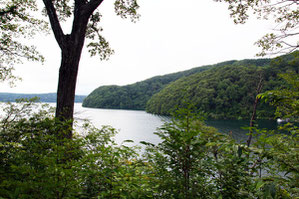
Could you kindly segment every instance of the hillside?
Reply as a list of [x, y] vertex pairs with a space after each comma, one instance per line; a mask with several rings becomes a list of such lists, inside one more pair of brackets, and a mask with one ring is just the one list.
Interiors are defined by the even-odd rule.
[[[3, 102], [13, 102], [17, 99], [24, 98], [28, 98], [38, 97], [41, 102], [56, 102], [57, 95], [55, 94], [57, 93], [53, 93], [35, 94], [31, 94], [13, 93], [0, 93], [0, 101]], [[82, 95], [76, 95], [75, 98], [75, 102], [80, 103], [78, 102], [83, 102], [83, 101], [86, 96]]]
[[147, 101], [155, 94], [157, 93], [167, 85], [183, 77], [187, 77], [193, 74], [198, 73], [215, 68], [227, 65], [237, 64], [238, 65], [264, 65], [269, 64], [270, 60], [268, 59], [257, 59], [255, 60], [249, 60], [235, 61], [235, 60], [223, 62], [217, 64], [198, 67], [188, 70], [180, 72], [170, 74], [162, 76], [156, 76], [152, 78], [139, 82], [130, 85], [122, 86], [111, 85], [109, 86], [103, 86], [99, 87], [92, 92], [84, 99], [83, 104], [84, 107], [102, 108], [119, 109], [145, 110]]
[[[256, 62], [256, 64], [247, 64], [247, 61], [236, 62], [232, 64], [214, 68], [182, 78], [170, 84], [152, 97], [148, 102], [146, 108], [147, 112], [162, 115], [169, 115], [171, 111], [182, 105], [184, 100], [192, 103], [200, 110], [206, 113], [209, 118], [220, 119], [244, 119], [250, 117], [254, 100], [256, 95], [256, 89], [259, 81], [259, 77], [263, 76], [263, 91], [272, 89], [283, 86], [282, 81], [277, 78], [277, 74], [289, 70], [296, 70], [298, 74], [299, 67], [298, 52], [296, 52], [291, 55], [280, 57], [272, 60], [266, 65], [267, 62]], [[259, 118], [268, 118], [273, 116], [273, 110], [268, 105], [261, 103], [259, 106], [257, 114]]]

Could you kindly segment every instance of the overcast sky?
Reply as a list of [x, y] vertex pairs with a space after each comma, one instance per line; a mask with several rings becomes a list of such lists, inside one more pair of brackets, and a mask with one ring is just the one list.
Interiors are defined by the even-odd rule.
[[[102, 21], [103, 35], [116, 53], [107, 61], [101, 61], [96, 57], [90, 57], [85, 48], [81, 59], [78, 77], [76, 93], [87, 95], [99, 86], [108, 85], [125, 85], [144, 80], [151, 77], [185, 70], [199, 66], [207, 65], [235, 59], [241, 59], [256, 58], [255, 54], [260, 50], [253, 44], [266, 33], [271, 31], [272, 25], [268, 22], [256, 20], [253, 16], [245, 25], [235, 25], [229, 15], [227, 4], [217, 3], [212, 0], [139, 0], [141, 19], [136, 23], [132, 23], [128, 20], [122, 19], [114, 14], [113, 1], [105, 0], [99, 9], [103, 16]], [[23, 78], [22, 82], [18, 82], [14, 88], [10, 88], [6, 83], [0, 83], [0, 92], [35, 93], [41, 93], [56, 92], [58, 79], [58, 73], [60, 62], [60, 51], [53, 35], [43, 36], [39, 35], [32, 42], [46, 58], [45, 64], [27, 62], [16, 66], [15, 74]], [[71, 31], [66, 29], [66, 33]]]

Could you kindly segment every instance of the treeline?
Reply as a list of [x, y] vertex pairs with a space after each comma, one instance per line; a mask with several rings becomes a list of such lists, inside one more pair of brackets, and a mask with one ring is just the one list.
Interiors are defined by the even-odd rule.
[[[25, 98], [29, 99], [31, 98], [38, 97], [40, 102], [56, 102], [57, 96], [57, 94], [55, 93], [34, 94], [32, 94], [14, 93], [0, 93], [0, 101], [3, 102], [14, 102], [17, 100], [15, 99]], [[83, 101], [86, 96], [84, 95], [76, 95], [75, 98], [75, 102], [83, 102]]]
[[102, 86], [97, 88], [84, 99], [83, 103], [83, 107], [101, 108], [120, 109], [145, 110], [147, 101], [155, 94], [159, 92], [163, 88], [170, 83], [184, 77], [216, 67], [231, 64], [237, 61], [232, 60], [232, 61], [223, 62], [218, 64], [213, 65], [209, 65], [195, 68], [185, 71], [174, 73], [162, 76], [156, 76], [152, 78], [129, 85], [123, 86], [109, 85], [111, 86]]
[[[263, 92], [270, 89], [274, 89], [282, 85], [281, 81], [277, 78], [277, 74], [289, 70], [298, 70], [298, 52], [271, 59], [249, 59], [238, 61], [234, 60], [211, 65], [194, 68], [190, 70], [180, 72], [162, 76], [157, 76], [134, 84], [123, 86], [118, 86], [114, 85], [108, 86], [102, 86], [96, 89], [83, 100], [83, 107], [120, 109], [147, 110], [147, 112], [162, 115], [167, 115], [178, 106], [186, 99], [195, 104], [198, 109], [207, 113], [208, 117], [218, 119], [244, 119], [250, 117], [252, 107], [256, 92], [257, 85], [261, 77], [263, 82]], [[268, 118], [273, 116], [273, 110], [267, 105], [259, 104], [258, 118]]]
[[[196, 106], [198, 110], [205, 112], [209, 118], [218, 119], [248, 119], [251, 114], [254, 100], [257, 94], [256, 90], [260, 81], [262, 81], [262, 92], [273, 89], [284, 87], [284, 83], [276, 76], [280, 73], [290, 70], [298, 70], [299, 63], [298, 60], [298, 52], [271, 60], [259, 60], [255, 63], [251, 61], [236, 62], [230, 65], [222, 66], [198, 73], [180, 79], [170, 84], [154, 96], [148, 101], [146, 110], [151, 113], [163, 115], [169, 115], [173, 110], [177, 108], [186, 100]], [[264, 103], [258, 105], [257, 118], [270, 118], [274, 116], [274, 109]]]

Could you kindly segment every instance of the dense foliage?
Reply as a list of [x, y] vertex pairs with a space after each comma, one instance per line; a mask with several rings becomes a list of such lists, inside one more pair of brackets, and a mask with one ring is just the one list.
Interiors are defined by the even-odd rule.
[[[279, 87], [283, 87], [283, 82], [277, 77], [277, 73], [289, 70], [298, 70], [299, 61], [298, 60], [299, 52], [294, 52], [296, 53], [274, 59], [272, 61], [268, 66], [263, 66], [260, 62], [256, 65], [245, 62], [236, 62], [233, 64], [215, 68], [180, 79], [170, 84], [158, 93], [156, 94], [148, 101], [146, 110], [151, 113], [158, 114], [168, 115], [175, 109], [182, 104], [182, 101], [187, 98], [200, 110], [206, 112], [208, 117], [217, 119], [221, 118], [228, 119], [232, 118], [239, 119], [250, 118], [255, 97], [258, 93], [256, 91], [259, 81], [263, 80], [263, 91], [270, 90]], [[268, 118], [274, 116], [274, 111], [265, 104], [260, 102], [258, 109], [257, 116], [259, 118]]]
[[141, 174], [139, 170], [144, 164], [137, 162], [137, 155], [134, 148], [129, 148], [123, 145], [117, 146], [111, 137], [117, 132], [111, 127], [106, 126], [101, 129], [96, 129], [87, 123], [83, 125], [80, 131], [81, 135], [74, 133], [73, 139], [68, 139], [64, 138], [63, 133], [68, 133], [64, 126], [70, 127], [68, 122], [61, 122], [48, 114], [48, 109], [43, 108], [41, 111], [36, 112], [36, 105], [29, 101], [24, 102], [20, 101], [15, 104], [10, 104], [3, 109], [7, 114], [1, 118], [0, 133], [0, 198], [92, 198], [134, 198], [134, 195], [141, 196], [147, 192], [138, 188], [142, 183]]
[[134, 84], [123, 86], [102, 86], [96, 89], [90, 94], [87, 96], [83, 102], [83, 107], [103, 108], [122, 109], [145, 110], [147, 101], [155, 94], [157, 93], [167, 85], [183, 77], [187, 77], [193, 74], [198, 73], [218, 67], [222, 66], [229, 65], [236, 63], [245, 63], [254, 65], [259, 64], [263, 65], [268, 63], [271, 61], [267, 59], [259, 59], [255, 60], [231, 61], [222, 62], [217, 64], [198, 67], [189, 70], [162, 76], [157, 76]]

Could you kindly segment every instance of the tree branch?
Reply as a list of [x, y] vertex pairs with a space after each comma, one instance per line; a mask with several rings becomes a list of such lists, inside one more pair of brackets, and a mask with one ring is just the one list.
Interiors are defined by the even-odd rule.
[[17, 6], [12, 6], [10, 7], [6, 10], [2, 9], [4, 10], [0, 10], [0, 16], [3, 16], [7, 14], [15, 14], [16, 12], [15, 13], [16, 7]]
[[84, 14], [91, 15], [93, 12], [104, 0], [90, 0], [90, 2], [84, 6], [86, 6], [84, 9]]
[[[253, 132], [252, 131], [253, 126], [254, 128], [254, 124], [256, 117], [256, 111], [259, 100], [258, 96], [257, 98], [256, 96], [253, 108], [253, 110], [250, 122], [250, 127], [249, 134], [248, 138], [246, 142], [247, 142], [247, 146], [249, 147], [251, 143], [252, 137]], [[256, 95], [260, 94], [261, 91], [263, 86], [263, 78], [261, 73], [259, 77], [259, 82], [257, 86], [256, 93], [257, 93]]]
[[86, 28], [82, 29], [82, 27], [87, 27], [88, 21], [90, 17], [96, 9], [104, 0], [90, 0], [89, 2], [85, 0], [75, 0], [74, 14], [73, 27], [72, 29], [71, 36], [74, 41], [79, 42], [78, 36], [79, 37], [85, 37], [86, 32]]
[[56, 39], [60, 48], [63, 48], [64, 34], [59, 21], [55, 8], [52, 2], [52, 0], [43, 0], [44, 3], [47, 11], [47, 13], [49, 17], [50, 23]]

